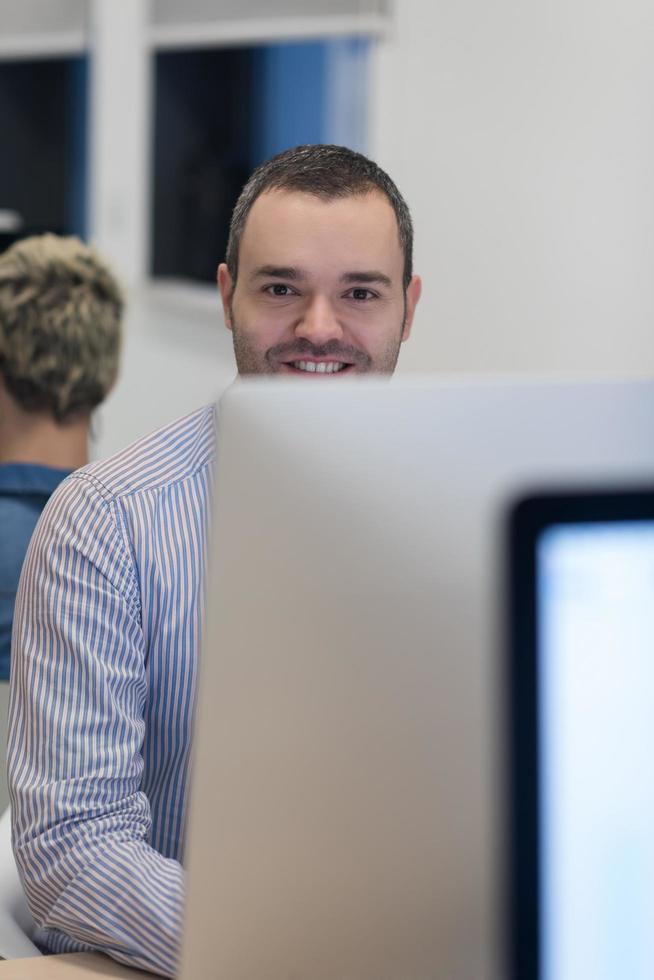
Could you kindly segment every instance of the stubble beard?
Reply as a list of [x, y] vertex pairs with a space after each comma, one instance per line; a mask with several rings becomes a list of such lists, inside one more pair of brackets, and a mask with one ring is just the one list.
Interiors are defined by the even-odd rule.
[[271, 347], [262, 352], [251, 343], [248, 330], [241, 328], [234, 315], [233, 305], [230, 309], [230, 320], [235, 358], [239, 375], [272, 375], [280, 373], [280, 361], [292, 359], [301, 360], [303, 356], [338, 358], [340, 353], [345, 361], [354, 365], [356, 373], [390, 375], [394, 372], [399, 355], [405, 323], [406, 305], [405, 301], [403, 321], [397, 338], [391, 339], [375, 360], [367, 353], [350, 345], [344, 345], [336, 341], [331, 341], [324, 345], [317, 346], [304, 338]]

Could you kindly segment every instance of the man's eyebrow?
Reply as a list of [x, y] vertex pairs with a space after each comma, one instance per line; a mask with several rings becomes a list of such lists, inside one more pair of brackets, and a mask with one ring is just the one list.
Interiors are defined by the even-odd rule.
[[292, 267], [268, 265], [264, 265], [255, 269], [251, 274], [251, 279], [263, 278], [267, 277], [294, 280], [298, 280], [306, 278], [304, 271], [296, 267]]
[[347, 272], [341, 276], [341, 281], [348, 284], [365, 283], [375, 283], [383, 285], [387, 287], [391, 287], [392, 283], [390, 278], [382, 272], [374, 270], [368, 271], [359, 271]]

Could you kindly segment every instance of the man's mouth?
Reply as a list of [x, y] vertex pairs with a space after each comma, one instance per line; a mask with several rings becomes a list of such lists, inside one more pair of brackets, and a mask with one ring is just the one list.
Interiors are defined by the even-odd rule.
[[331, 361], [296, 360], [288, 363], [287, 366], [297, 371], [302, 372], [324, 374], [333, 374], [343, 371], [352, 366], [347, 363], [335, 360]]
[[371, 359], [369, 355], [352, 346], [330, 342], [324, 345], [317, 346], [301, 340], [291, 343], [281, 344], [271, 348], [266, 353], [265, 358], [271, 372], [308, 378], [343, 376], [353, 373], [369, 371], [371, 367]]

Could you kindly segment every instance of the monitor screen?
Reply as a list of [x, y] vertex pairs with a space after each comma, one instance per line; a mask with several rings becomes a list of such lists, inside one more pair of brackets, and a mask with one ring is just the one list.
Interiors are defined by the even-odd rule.
[[654, 490], [651, 485], [549, 491], [526, 497], [511, 507], [509, 565], [509, 726], [510, 794], [508, 841], [510, 895], [509, 916], [512, 980], [546, 980], [648, 978], [654, 977], [654, 834], [654, 785], [648, 765], [654, 727], [654, 527]]
[[654, 743], [654, 520], [553, 524], [542, 531], [536, 543], [537, 661], [539, 782], [540, 980], [576, 980], [587, 976], [599, 980], [650, 980], [654, 975], [654, 791], [652, 756]]

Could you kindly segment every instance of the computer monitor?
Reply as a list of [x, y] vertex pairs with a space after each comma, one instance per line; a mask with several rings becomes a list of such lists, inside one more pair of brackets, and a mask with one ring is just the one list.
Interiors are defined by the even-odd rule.
[[623, 980], [650, 980], [654, 975], [654, 783], [651, 775], [654, 734], [654, 483], [647, 489], [552, 493], [527, 498], [516, 507], [511, 520], [511, 643], [513, 796], [511, 813], [513, 980]]
[[444, 977], [502, 978], [501, 895], [504, 761], [501, 749], [500, 616], [501, 515], [508, 499], [526, 484], [551, 478], [654, 477], [654, 384], [547, 384], [415, 381], [284, 382], [277, 380], [235, 384], [220, 403], [213, 560], [209, 582], [188, 846], [189, 882], [182, 978], [357, 980], [437, 980]]

